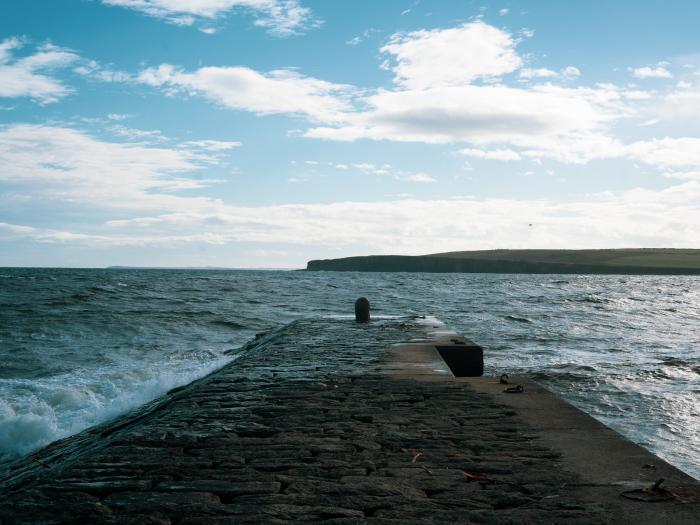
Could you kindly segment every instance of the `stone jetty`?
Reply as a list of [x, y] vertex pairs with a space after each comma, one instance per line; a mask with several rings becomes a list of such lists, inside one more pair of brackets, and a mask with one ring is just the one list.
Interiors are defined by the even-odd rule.
[[[175, 390], [137, 412], [52, 445], [13, 464], [0, 480], [0, 521], [1, 525], [82, 523], [109, 524], [197, 525], [307, 523], [342, 524], [509, 524], [696, 523], [700, 510], [698, 483], [563, 402], [547, 391], [527, 381], [521, 394], [506, 394], [496, 378], [455, 378], [434, 346], [469, 343], [453, 334], [436, 332], [430, 319], [377, 319], [368, 324], [326, 319], [298, 321], [245, 347], [232, 363], [193, 384]], [[648, 489], [661, 476], [666, 484]]]

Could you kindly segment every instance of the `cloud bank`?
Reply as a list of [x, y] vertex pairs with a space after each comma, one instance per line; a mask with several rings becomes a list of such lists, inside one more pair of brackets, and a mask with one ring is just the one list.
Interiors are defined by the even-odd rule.
[[[21, 198], [23, 190], [36, 204], [43, 200], [64, 204], [71, 212], [97, 210], [125, 218], [110, 218], [75, 229], [53, 229], [3, 221], [0, 225], [0, 239], [93, 246], [176, 246], [183, 243], [225, 244], [235, 242], [294, 245], [331, 251], [353, 249], [363, 252], [415, 254], [469, 248], [567, 248], [637, 246], [692, 246], [700, 236], [700, 181], [691, 179], [662, 190], [639, 189], [587, 195], [565, 202], [543, 199], [513, 199], [460, 197], [452, 199], [398, 199], [385, 202], [341, 202], [325, 204], [289, 204], [269, 206], [234, 206], [209, 197], [189, 196], [183, 191], [216, 182], [195, 178], [207, 166], [220, 161], [216, 152], [238, 148], [236, 142], [192, 141], [168, 147], [106, 141], [74, 128], [23, 124], [0, 128], [0, 164], [9, 167], [0, 174], [4, 183], [16, 189], [11, 198]], [[689, 145], [662, 140], [640, 154], [660, 158], [658, 151], [669, 152]], [[372, 173], [384, 167], [367, 164], [356, 167]], [[700, 159], [692, 157], [685, 162], [697, 163]]]

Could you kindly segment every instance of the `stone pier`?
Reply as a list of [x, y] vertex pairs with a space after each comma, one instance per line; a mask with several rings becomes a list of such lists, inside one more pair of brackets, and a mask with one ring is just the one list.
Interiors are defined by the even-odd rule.
[[[235, 361], [200, 381], [174, 391], [134, 413], [74, 436], [14, 463], [0, 481], [0, 521], [1, 525], [74, 523], [207, 525], [260, 523], [389, 524], [545, 524], [651, 523], [695, 524], [700, 511], [698, 483], [532, 383], [521, 381], [526, 388], [522, 394], [506, 394], [496, 378], [455, 378], [434, 347], [466, 342], [453, 334], [437, 332], [428, 319], [381, 319], [360, 325], [350, 320], [300, 320], [247, 346]], [[658, 477], [665, 477], [668, 500], [654, 503], [624, 499], [621, 493], [651, 485]]]

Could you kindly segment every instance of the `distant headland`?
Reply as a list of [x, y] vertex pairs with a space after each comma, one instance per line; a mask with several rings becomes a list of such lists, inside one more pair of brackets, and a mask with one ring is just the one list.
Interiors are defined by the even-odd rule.
[[452, 252], [416, 256], [375, 255], [308, 261], [306, 271], [361, 271], [365, 272], [502, 273], [550, 274], [613, 274], [636, 275], [700, 275], [700, 249], [637, 248], [633, 249], [610, 249], [566, 250], [535, 249], [513, 250], [508, 249]]

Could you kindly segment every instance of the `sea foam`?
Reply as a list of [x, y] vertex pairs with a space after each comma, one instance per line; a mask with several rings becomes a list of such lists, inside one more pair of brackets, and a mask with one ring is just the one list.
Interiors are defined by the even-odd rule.
[[49, 444], [54, 441], [79, 432], [94, 425], [110, 420], [162, 395], [171, 389], [199, 378], [219, 368], [236, 357], [219, 357], [203, 362], [179, 363], [177, 368], [143, 367], [135, 362], [112, 369], [92, 370], [89, 377], [66, 374], [34, 381], [20, 380], [0, 380], [0, 388], [11, 394], [5, 399], [0, 399], [0, 460], [10, 460]]

